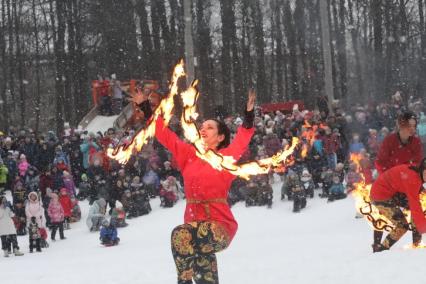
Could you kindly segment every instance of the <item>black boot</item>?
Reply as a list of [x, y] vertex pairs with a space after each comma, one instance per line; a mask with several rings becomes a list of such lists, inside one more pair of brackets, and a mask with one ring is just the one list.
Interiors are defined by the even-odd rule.
[[373, 253], [380, 252], [385, 250], [389, 250], [390, 249], [386, 247], [381, 244], [372, 244]]

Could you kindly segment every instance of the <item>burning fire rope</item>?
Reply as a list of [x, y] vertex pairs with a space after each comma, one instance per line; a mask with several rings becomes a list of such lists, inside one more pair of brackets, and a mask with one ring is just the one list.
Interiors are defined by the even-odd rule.
[[[361, 175], [362, 181], [354, 184], [355, 188], [352, 192], [356, 202], [356, 208], [360, 214], [364, 216], [372, 227], [376, 230], [381, 231], [385, 231], [389, 232], [393, 230], [395, 226], [393, 225], [391, 221], [381, 214], [377, 208], [372, 204], [370, 198], [370, 194], [371, 184], [365, 184], [365, 178], [360, 172], [361, 164], [360, 166], [361, 155], [357, 154], [358, 155], [352, 154], [350, 160], [357, 165], [357, 172]], [[404, 214], [409, 224], [409, 230], [413, 230], [410, 220], [410, 210], [404, 210]], [[420, 197], [420, 201], [423, 209], [425, 213], [426, 203], [426, 195], [422, 193]]]
[[[184, 110], [181, 120], [185, 138], [195, 147], [197, 156], [207, 162], [214, 168], [218, 170], [224, 170], [234, 175], [247, 179], [252, 175], [264, 174], [268, 173], [271, 169], [278, 169], [282, 168], [287, 159], [293, 152], [298, 143], [298, 138], [293, 137], [291, 146], [287, 146], [281, 151], [271, 157], [252, 162], [237, 165], [235, 159], [231, 156], [224, 156], [212, 150], [205, 150], [204, 145], [195, 122], [198, 115], [196, 111], [196, 104], [199, 94], [196, 88], [198, 81], [194, 81], [192, 85], [181, 93]], [[159, 115], [164, 116], [165, 125], [167, 125], [171, 118], [174, 105], [173, 98], [178, 92], [177, 83], [180, 78], [186, 75], [182, 61], [175, 66], [170, 87], [170, 93], [168, 97], [163, 99], [145, 128], [136, 133], [129, 145], [122, 145], [114, 149], [108, 149], [107, 153], [110, 158], [114, 159], [123, 164], [127, 163], [133, 153], [141, 150], [142, 146], [146, 144], [149, 138], [155, 137], [155, 122]]]

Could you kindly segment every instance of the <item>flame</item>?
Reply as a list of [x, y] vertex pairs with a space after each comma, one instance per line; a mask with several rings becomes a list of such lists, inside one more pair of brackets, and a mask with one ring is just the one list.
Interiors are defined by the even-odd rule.
[[237, 165], [235, 159], [231, 156], [225, 156], [206, 148], [194, 121], [198, 117], [198, 113], [196, 111], [196, 103], [199, 93], [196, 88], [198, 81], [194, 81], [194, 83], [186, 90], [181, 93], [182, 100], [184, 109], [181, 120], [181, 125], [184, 131], [185, 138], [193, 144], [196, 149], [197, 156], [210, 164], [214, 168], [221, 171], [225, 170], [234, 175], [247, 179], [252, 175], [264, 174], [268, 173], [271, 169], [282, 167], [282, 163], [285, 163], [288, 157], [293, 153], [295, 148], [299, 142], [298, 138], [293, 137], [291, 146], [287, 145], [285, 149], [271, 157], [252, 162]]
[[[391, 231], [395, 227], [390, 220], [380, 213], [378, 209], [372, 204], [370, 198], [370, 194], [371, 184], [365, 184], [363, 175], [360, 172], [361, 167], [360, 164], [361, 159], [363, 158], [361, 154], [351, 154], [350, 160], [357, 165], [357, 171], [361, 176], [363, 180], [359, 183], [355, 184], [355, 190], [352, 191], [352, 194], [355, 199], [356, 205], [357, 210], [366, 218], [369, 223], [375, 230], [384, 231]], [[426, 211], [426, 194], [421, 192], [420, 199], [421, 205], [425, 213]], [[404, 247], [407, 249], [425, 248], [425, 244], [421, 244], [417, 246], [409, 245]], [[404, 210], [404, 214], [408, 222], [411, 223], [411, 212], [408, 210]]]
[[133, 138], [129, 145], [121, 145], [115, 149], [108, 149], [107, 152], [108, 157], [116, 160], [120, 163], [123, 164], [127, 163], [131, 156], [136, 152], [141, 151], [142, 146], [146, 144], [149, 138], [154, 137], [155, 133], [155, 120], [157, 119], [158, 115], [163, 114], [164, 120], [167, 125], [172, 115], [172, 111], [174, 106], [173, 98], [178, 92], [178, 85], [177, 85], [179, 78], [185, 76], [183, 61], [180, 61], [175, 67], [173, 72], [172, 79], [170, 86], [170, 93], [166, 98], [162, 100], [160, 104], [154, 112], [151, 119], [148, 122], [146, 127], [138, 131]]
[[[184, 131], [184, 135], [187, 140], [195, 146], [197, 156], [207, 162], [214, 168], [221, 171], [225, 170], [234, 175], [247, 179], [252, 175], [265, 174], [274, 169], [282, 170], [288, 159], [294, 151], [299, 142], [298, 138], [293, 137], [291, 145], [271, 157], [238, 165], [236, 160], [231, 156], [224, 156], [210, 149], [206, 149], [195, 122], [198, 115], [196, 111], [196, 104], [199, 94], [197, 87], [198, 82], [196, 79], [188, 89], [184, 90], [181, 94], [184, 110], [181, 119], [181, 124]], [[123, 163], [127, 163], [131, 156], [136, 151], [140, 151], [143, 145], [147, 143], [148, 139], [155, 135], [155, 122], [159, 115], [163, 115], [166, 126], [172, 116], [172, 112], [174, 105], [173, 98], [178, 92], [178, 88], [177, 83], [180, 77], [186, 76], [182, 60], [174, 69], [173, 75], [170, 87], [170, 92], [167, 98], [163, 99], [145, 128], [139, 131], [135, 136], [129, 145], [122, 145], [115, 149], [108, 149], [107, 153], [109, 157]]]

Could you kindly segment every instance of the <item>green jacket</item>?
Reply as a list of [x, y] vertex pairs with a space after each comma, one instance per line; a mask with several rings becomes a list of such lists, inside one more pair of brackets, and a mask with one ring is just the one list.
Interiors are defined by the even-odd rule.
[[7, 182], [8, 170], [6, 166], [5, 165], [1, 165], [3, 166], [0, 166], [0, 184], [5, 184]]

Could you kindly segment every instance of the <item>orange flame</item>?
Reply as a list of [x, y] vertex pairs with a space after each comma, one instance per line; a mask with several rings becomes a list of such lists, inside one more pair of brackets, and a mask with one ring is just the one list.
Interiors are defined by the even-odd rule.
[[175, 67], [173, 72], [172, 79], [170, 86], [170, 92], [167, 98], [163, 99], [160, 104], [154, 112], [151, 119], [147, 124], [147, 126], [136, 133], [129, 145], [121, 145], [115, 149], [108, 149], [107, 152], [108, 157], [117, 160], [119, 163], [124, 164], [128, 162], [133, 153], [137, 151], [141, 151], [142, 146], [146, 144], [149, 138], [154, 137], [155, 133], [155, 120], [157, 119], [158, 115], [163, 114], [164, 120], [167, 125], [172, 115], [172, 111], [174, 106], [173, 98], [178, 92], [178, 87], [177, 83], [179, 78], [185, 76], [183, 61], [180, 61]]
[[[379, 230], [390, 231], [395, 227], [390, 220], [380, 213], [378, 209], [372, 204], [371, 205], [370, 194], [371, 184], [365, 184], [364, 180], [362, 182], [355, 184], [355, 190], [352, 191], [352, 194], [355, 199], [356, 205], [357, 210], [366, 218], [369, 223], [375, 230]], [[363, 158], [361, 154], [351, 154], [350, 160], [357, 165], [357, 172], [364, 178], [360, 170], [361, 169], [360, 162], [362, 158]], [[425, 213], [426, 211], [426, 194], [422, 193], [420, 196], [420, 202]], [[409, 210], [404, 210], [404, 214], [409, 224], [411, 220], [411, 215]], [[421, 244], [413, 248], [413, 245], [409, 245], [405, 246], [406, 249], [425, 248], [426, 246]]]
[[[288, 157], [293, 153], [295, 148], [299, 142], [298, 138], [293, 137], [291, 146], [286, 145], [285, 149], [271, 157], [252, 162], [237, 165], [235, 159], [231, 156], [224, 156], [209, 149], [206, 149], [198, 131], [195, 121], [198, 116], [196, 109], [196, 104], [199, 94], [196, 88], [199, 81], [195, 80], [190, 87], [181, 93], [184, 110], [181, 118], [181, 122], [185, 138], [195, 146], [197, 156], [209, 163], [214, 168], [218, 170], [225, 170], [234, 175], [247, 179], [252, 175], [264, 174], [268, 173], [271, 169], [282, 168]], [[166, 99], [163, 99], [145, 128], [139, 131], [135, 136], [130, 144], [126, 146], [121, 146], [114, 150], [108, 149], [108, 156], [122, 163], [126, 163], [135, 151], [140, 151], [143, 145], [147, 143], [148, 138], [155, 136], [155, 121], [160, 114], [162, 114], [166, 125], [167, 125], [172, 115], [172, 111], [174, 106], [173, 97], [177, 94], [178, 90], [177, 83], [179, 78], [185, 76], [182, 60], [175, 68], [173, 74], [172, 82], [170, 86], [170, 93]]]

